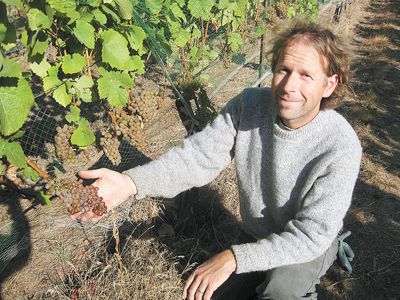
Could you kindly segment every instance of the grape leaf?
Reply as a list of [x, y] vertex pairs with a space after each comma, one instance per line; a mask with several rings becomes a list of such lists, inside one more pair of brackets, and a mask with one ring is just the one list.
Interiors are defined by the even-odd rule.
[[112, 10], [105, 5], [102, 5], [101, 7], [103, 11], [107, 14], [111, 16], [114, 21], [119, 24], [120, 22], [121, 24], [121, 21], [117, 14]]
[[[1, 161], [0, 159], [0, 176], [4, 175], [5, 173], [5, 166], [4, 165]], [[1, 157], [1, 152], [0, 155]]]
[[8, 6], [15, 6], [19, 8], [23, 8], [23, 4], [21, 0], [0, 0], [3, 2]]
[[37, 181], [39, 178], [39, 174], [32, 168], [28, 166], [29, 167], [24, 168], [23, 172], [23, 176], [29, 178], [33, 181]]
[[91, 24], [78, 20], [76, 22], [76, 26], [73, 32], [77, 39], [87, 47], [91, 49], [93, 49], [95, 44], [95, 39], [94, 34], [95, 30], [94, 28]]
[[16, 30], [14, 26], [9, 22], [7, 14], [7, 9], [6, 5], [2, 2], [0, 2], [0, 43], [15, 43], [17, 40]]
[[7, 143], [4, 148], [4, 154], [7, 158], [8, 161], [13, 165], [19, 168], [24, 168], [27, 166], [25, 156], [22, 148], [20, 144], [16, 142], [7, 142]]
[[104, 68], [100, 68], [99, 70], [102, 77], [98, 79], [98, 89], [99, 95], [101, 99], [107, 99], [110, 105], [122, 107], [127, 103], [128, 95], [126, 88], [130, 88], [134, 86], [133, 81], [129, 74], [120, 72], [107, 72]]
[[138, 51], [139, 55], [141, 55], [145, 53], [146, 52], [143, 46], [143, 42], [146, 38], [147, 37], [145, 31], [140, 27], [135, 25], [131, 25], [126, 27], [127, 29], [126, 35], [131, 48], [137, 51]]
[[134, 55], [136, 56], [132, 56], [132, 67], [134, 71], [135, 69], [137, 73], [142, 75], [143, 74], [145, 73], [144, 66], [145, 68], [143, 61], [140, 56]]
[[43, 88], [45, 92], [50, 92], [50, 90], [58, 86], [62, 83], [59, 79], [58, 76], [59, 68], [59, 64], [52, 66], [48, 69], [48, 76], [43, 79]]
[[123, 19], [128, 20], [132, 18], [132, 15], [134, 3], [130, 0], [114, 0], [116, 4], [120, 15]]
[[93, 7], [99, 7], [101, 5], [102, 1], [103, 0], [86, 0], [85, 3]]
[[206, 20], [210, 19], [211, 15], [211, 10], [215, 2], [211, 0], [189, 0], [187, 6], [189, 10], [193, 17], [200, 19]]
[[4, 135], [8, 136], [18, 131], [22, 126], [26, 120], [31, 107], [34, 101], [34, 97], [32, 93], [31, 89], [28, 83], [23, 77], [19, 78], [17, 87], [0, 87], [0, 132]]
[[92, 12], [93, 14], [95, 19], [99, 24], [104, 25], [107, 23], [107, 18], [105, 14], [102, 13], [100, 9], [96, 9]]
[[49, 70], [51, 66], [44, 57], [43, 60], [38, 64], [35, 62], [30, 64], [30, 65], [32, 72], [42, 78], [46, 77], [48, 75], [47, 71]]
[[83, 127], [83, 126], [76, 129], [75, 129], [72, 135], [70, 140], [72, 144], [77, 146], [80, 147], [84, 147], [93, 144], [95, 141], [95, 136], [92, 131], [87, 127]]
[[2, 53], [0, 51], [0, 72], [2, 70], [4, 58]]
[[5, 38], [7, 31], [7, 27], [2, 23], [0, 23], [0, 43], [2, 43]]
[[177, 3], [172, 3], [169, 7], [169, 8], [174, 16], [176, 18], [181, 20], [185, 23], [187, 22], [185, 14], [183, 12]]
[[48, 4], [55, 10], [62, 13], [70, 15], [75, 13], [76, 11], [76, 1], [74, 0], [47, 0]]
[[20, 77], [21, 75], [21, 69], [20, 65], [16, 62], [12, 60], [5, 58], [4, 58], [2, 66], [0, 73], [0, 77]]
[[240, 35], [240, 34], [236, 32], [232, 32], [228, 37], [228, 44], [230, 45], [233, 52], [237, 52], [238, 51], [240, 46], [243, 44], [243, 40]]
[[190, 32], [187, 31], [183, 29], [182, 29], [175, 35], [174, 36], [174, 42], [180, 47], [184, 47], [188, 42], [190, 38]]
[[80, 114], [81, 110], [77, 106], [71, 105], [70, 107], [70, 111], [65, 117], [66, 120], [70, 123], [74, 123], [78, 122], [80, 118]]
[[153, 15], [156, 15], [161, 11], [164, 0], [145, 0], [145, 4], [146, 6], [150, 11]]
[[80, 72], [85, 66], [86, 64], [85, 58], [80, 54], [78, 53], [73, 53], [72, 55], [68, 55], [64, 56], [62, 64], [62, 69], [65, 74], [72, 74]]
[[58, 103], [64, 107], [68, 106], [72, 100], [72, 95], [67, 93], [65, 84], [61, 84], [53, 93], [53, 96], [57, 103]]
[[103, 32], [101, 36], [103, 41], [102, 50], [102, 61], [108, 63], [112, 67], [122, 70], [134, 70], [130, 56], [127, 40], [118, 32], [112, 29], [110, 29], [104, 32]]
[[77, 88], [78, 97], [84, 101], [85, 102], [91, 102], [92, 98], [92, 95], [91, 88], [94, 84], [93, 80], [90, 77], [86, 75], [82, 75], [77, 81], [75, 84], [76, 90]]
[[34, 44], [31, 51], [31, 56], [35, 56], [37, 54], [44, 54], [47, 48], [50, 41], [50, 38], [46, 36], [44, 41], [39, 38], [37, 38], [34, 42]]
[[52, 20], [40, 10], [35, 8], [31, 8], [33, 9], [28, 10], [27, 14], [29, 27], [32, 31], [35, 31], [43, 28], [44, 29], [50, 28], [52, 23]]

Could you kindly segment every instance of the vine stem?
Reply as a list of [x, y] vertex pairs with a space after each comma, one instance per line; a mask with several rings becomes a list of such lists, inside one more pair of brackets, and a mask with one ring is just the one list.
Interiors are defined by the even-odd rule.
[[108, 115], [109, 115], [114, 126], [118, 125], [117, 124], [115, 116], [112, 111], [108, 111]]
[[85, 48], [85, 54], [86, 60], [88, 71], [88, 75], [91, 79], [92, 78], [90, 66], [90, 61], [89, 57], [88, 50], [89, 49]]
[[26, 161], [28, 165], [32, 168], [43, 178], [48, 181], [52, 179], [51, 176], [50, 176], [38, 166], [28, 158], [26, 158]]

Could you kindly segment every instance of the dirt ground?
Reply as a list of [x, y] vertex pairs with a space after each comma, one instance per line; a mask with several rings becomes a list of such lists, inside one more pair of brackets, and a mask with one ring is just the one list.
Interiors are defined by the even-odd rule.
[[[26, 240], [26, 250], [0, 274], [0, 299], [179, 299], [185, 278], [193, 268], [213, 254], [235, 242], [240, 228], [240, 221], [234, 162], [213, 181], [205, 187], [184, 193], [173, 199], [146, 199], [125, 207], [114, 216], [95, 226], [72, 223], [65, 214], [64, 208], [57, 202], [51, 208], [38, 205], [31, 209], [31, 201], [20, 199], [16, 205], [2, 205], [1, 209], [7, 209], [23, 220], [18, 230], [23, 233]], [[353, 233], [347, 240], [355, 251], [354, 272], [348, 275], [336, 262], [323, 279], [319, 288], [319, 299], [400, 299], [400, 95], [398, 91], [400, 79], [400, 3], [396, 0], [359, 0], [343, 9], [339, 22], [333, 25], [340, 33], [349, 38], [356, 52], [352, 92], [339, 110], [354, 127], [362, 143], [364, 150], [360, 175], [356, 185], [352, 205], [345, 219], [345, 228]], [[167, 103], [158, 114], [155, 120], [145, 131], [150, 144], [140, 159], [155, 159], [169, 148], [180, 143], [187, 134], [173, 103]], [[212, 100], [218, 110], [232, 97], [253, 83], [256, 71], [254, 62], [243, 68]], [[329, 7], [320, 17], [327, 22], [332, 22], [334, 7]], [[126, 219], [118, 229], [111, 224], [122, 216]], [[3, 214], [0, 221], [10, 224]], [[262, 85], [269, 86], [268, 77]]]

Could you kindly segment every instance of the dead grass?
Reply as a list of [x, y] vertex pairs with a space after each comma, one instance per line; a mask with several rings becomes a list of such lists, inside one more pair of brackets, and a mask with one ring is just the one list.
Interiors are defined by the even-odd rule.
[[[235, 242], [240, 231], [240, 220], [235, 170], [233, 162], [220, 176], [207, 187], [192, 190], [172, 200], [160, 199], [147, 199], [134, 203], [126, 222], [117, 231], [111, 229], [85, 230], [81, 228], [59, 228], [56, 222], [42, 221], [54, 212], [36, 213], [31, 218], [33, 251], [30, 258], [32, 262], [4, 282], [2, 296], [6, 299], [179, 299], [185, 279], [193, 268], [215, 253]], [[358, 53], [353, 89], [354, 95], [346, 101], [340, 111], [353, 125], [362, 142], [364, 151], [360, 176], [355, 190], [353, 203], [345, 220], [345, 227], [352, 231], [349, 241], [356, 253], [353, 275], [348, 274], [336, 264], [322, 280], [320, 287], [320, 299], [400, 299], [400, 190], [400, 143], [398, 122], [400, 99], [397, 95], [400, 80], [399, 57], [395, 52], [400, 50], [399, 38], [400, 30], [398, 3], [394, 0], [375, 1], [363, 0], [352, 4], [343, 13], [337, 27], [338, 32], [351, 38]], [[148, 128], [151, 143], [147, 155], [154, 159], [186, 135], [172, 106], [163, 112], [161, 125]], [[247, 84], [251, 74], [244, 69], [239, 85], [237, 80], [227, 85], [215, 100], [216, 106], [220, 107]], [[330, 22], [334, 8], [325, 11], [325, 19]]]

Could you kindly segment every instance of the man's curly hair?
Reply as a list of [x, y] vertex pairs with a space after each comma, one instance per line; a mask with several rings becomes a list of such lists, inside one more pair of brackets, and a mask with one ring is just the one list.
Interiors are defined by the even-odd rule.
[[301, 18], [295, 18], [295, 19], [283, 21], [276, 25], [271, 40], [273, 47], [266, 55], [271, 56], [271, 68], [273, 73], [277, 65], [280, 56], [284, 49], [300, 39], [305, 40], [307, 44], [315, 48], [321, 57], [321, 62], [328, 77], [337, 74], [339, 77], [338, 85], [329, 98], [322, 98], [320, 110], [337, 108], [341, 103], [343, 98], [348, 91], [348, 85], [350, 77], [350, 66], [353, 55], [350, 47], [346, 41], [334, 33], [329, 28], [317, 23]]

